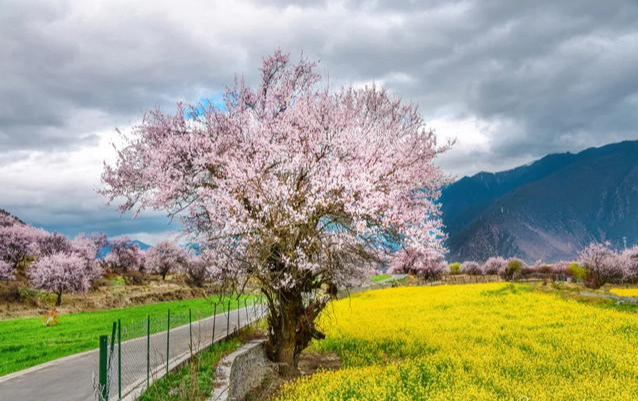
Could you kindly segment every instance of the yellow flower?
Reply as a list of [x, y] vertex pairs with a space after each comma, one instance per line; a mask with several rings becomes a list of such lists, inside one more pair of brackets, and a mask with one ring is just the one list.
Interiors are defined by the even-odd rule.
[[494, 283], [477, 285], [397, 288], [359, 293], [329, 305], [319, 322], [328, 338], [312, 345], [318, 351], [336, 351], [342, 359], [343, 369], [333, 372], [324, 372], [287, 384], [277, 401], [398, 401], [419, 400], [454, 401], [477, 400], [547, 401], [554, 400], [629, 401], [638, 400], [638, 318], [635, 314], [588, 305], [531, 290], [529, 286]]

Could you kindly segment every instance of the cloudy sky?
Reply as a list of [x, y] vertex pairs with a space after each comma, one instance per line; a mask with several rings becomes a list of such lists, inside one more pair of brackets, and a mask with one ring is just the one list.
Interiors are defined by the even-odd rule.
[[574, 151], [624, 139], [638, 139], [638, 1], [586, 0], [354, 1], [162, 1], [60, 1], [0, 0], [0, 206], [29, 222], [70, 235], [101, 230], [112, 236], [127, 234], [150, 243], [171, 235], [177, 228], [161, 215], [122, 216], [97, 193], [103, 161], [113, 160], [112, 142], [117, 140], [116, 127], [125, 131], [153, 106], [172, 111], [177, 101], [194, 102], [217, 95], [238, 74], [254, 81], [261, 58], [279, 47], [295, 56], [301, 53], [320, 61], [320, 68], [334, 86], [378, 83], [407, 100], [418, 103], [428, 124], [443, 138], [457, 138], [456, 146], [439, 161], [444, 168], [456, 176], [510, 168], [552, 152]]

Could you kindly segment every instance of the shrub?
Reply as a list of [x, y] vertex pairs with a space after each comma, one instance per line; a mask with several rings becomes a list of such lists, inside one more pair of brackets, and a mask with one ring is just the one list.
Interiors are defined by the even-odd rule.
[[521, 260], [516, 258], [511, 258], [513, 259], [508, 260], [506, 267], [502, 274], [506, 280], [511, 280], [521, 275], [523, 269], [527, 267], [525, 263]]
[[130, 270], [126, 272], [123, 275], [124, 280], [127, 285], [141, 285], [145, 283], [146, 283], [147, 279], [146, 275], [141, 272], [137, 270]]
[[461, 263], [459, 262], [454, 262], [450, 264], [449, 265], [449, 269], [451, 274], [458, 274], [460, 271], [461, 267]]
[[567, 270], [566, 274], [572, 277], [575, 281], [579, 281], [581, 282], [585, 280], [587, 275], [587, 272], [584, 266], [581, 265], [577, 262], [572, 262], [567, 266]]
[[484, 274], [490, 275], [494, 275], [499, 274], [504, 271], [507, 265], [507, 260], [501, 257], [490, 257], [483, 265], [482, 269]]
[[480, 275], [483, 273], [480, 264], [474, 261], [465, 261], [461, 266], [461, 272], [465, 274], [474, 275]]
[[21, 300], [20, 287], [20, 283], [13, 281], [8, 283], [0, 283], [0, 299], [3, 303], [16, 302], [20, 302]]
[[536, 272], [542, 274], [554, 274], [554, 267], [552, 264], [542, 263], [538, 263], [535, 267]]

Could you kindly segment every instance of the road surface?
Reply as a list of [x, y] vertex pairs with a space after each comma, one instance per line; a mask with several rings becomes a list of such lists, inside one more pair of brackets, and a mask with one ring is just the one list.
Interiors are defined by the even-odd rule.
[[[98, 368], [98, 349], [63, 358], [8, 375], [0, 378], [0, 401], [95, 401], [94, 380], [97, 376]], [[253, 320], [257, 315], [261, 315], [260, 310], [249, 306], [248, 310], [243, 308], [230, 312], [230, 319], [224, 313], [192, 323], [193, 349], [200, 349], [210, 344], [212, 339], [213, 321], [215, 319], [215, 342], [226, 337], [228, 320], [228, 332], [232, 333], [238, 326], [238, 313], [241, 328], [247, 324], [248, 319]], [[134, 386], [138, 388], [146, 385], [147, 342], [145, 337], [122, 342], [122, 379], [123, 397]], [[150, 347], [150, 362], [151, 370], [156, 370], [155, 377], [163, 375], [166, 362], [166, 331], [151, 336]], [[190, 344], [189, 326], [185, 325], [171, 330], [170, 335], [169, 359], [174, 360], [189, 354]], [[117, 398], [117, 383], [115, 380], [110, 387], [111, 400]], [[117, 381], [117, 371], [114, 369], [113, 378]]]

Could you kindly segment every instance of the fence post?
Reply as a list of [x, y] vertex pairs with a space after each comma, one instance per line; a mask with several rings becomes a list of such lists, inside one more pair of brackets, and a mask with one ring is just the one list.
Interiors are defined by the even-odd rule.
[[166, 373], [167, 375], [169, 371], [170, 347], [170, 309], [168, 309], [167, 329], [167, 333], [166, 352], [167, 352], [166, 359]]
[[230, 313], [230, 305], [231, 301], [229, 299], [228, 303], [227, 314], [227, 333], [226, 337], [230, 336], [229, 335], [229, 331]]
[[100, 401], [108, 401], [108, 385], [107, 381], [108, 369], [108, 335], [103, 335], [99, 337], [99, 387]]
[[240, 327], [240, 299], [238, 294], [237, 303], [237, 325], [236, 330], [238, 334]]
[[189, 333], [190, 343], [190, 347], [191, 357], [193, 353], [192, 328], [192, 310], [193, 309], [189, 308]]
[[215, 301], [214, 306], [213, 321], [212, 340], [211, 344], [213, 344], [215, 341], [216, 315], [217, 304]]
[[250, 324], [250, 319], [248, 315], [247, 300], [247, 298], [244, 298], [244, 305], [246, 317], [246, 321], [249, 326]]
[[147, 315], [147, 351], [146, 355], [147, 369], [146, 387], [148, 390], [148, 388], [150, 384], [150, 315]]
[[117, 337], [118, 345], [118, 399], [121, 400], [122, 396], [122, 375], [121, 371], [122, 367], [122, 355], [121, 332], [121, 321], [122, 320], [118, 319], [118, 339]]
[[109, 357], [111, 357], [113, 356], [114, 348], [116, 340], [117, 322], [114, 321], [112, 327], [112, 332], [110, 344], [110, 352]]

